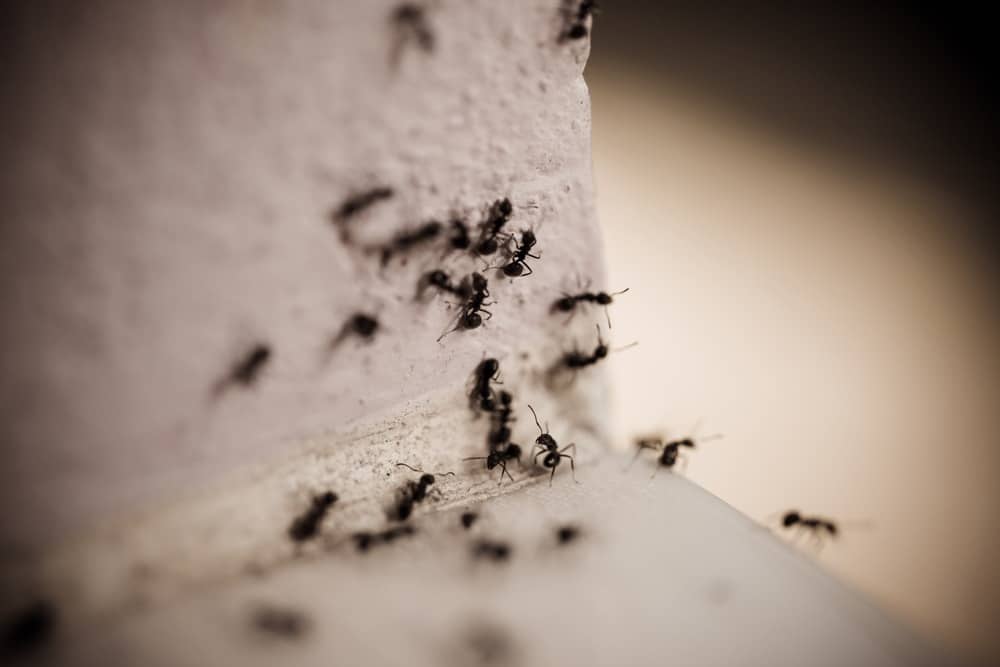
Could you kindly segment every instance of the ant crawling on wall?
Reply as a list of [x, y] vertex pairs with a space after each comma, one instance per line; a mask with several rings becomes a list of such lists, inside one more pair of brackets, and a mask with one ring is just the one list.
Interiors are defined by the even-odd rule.
[[475, 271], [466, 278], [466, 284], [469, 290], [469, 297], [462, 306], [458, 317], [456, 326], [442, 334], [437, 340], [439, 341], [449, 334], [460, 329], [469, 330], [477, 328], [484, 322], [481, 313], [486, 315], [486, 319], [492, 319], [492, 313], [483, 307], [492, 303], [485, 300], [490, 296], [487, 279], [481, 274]]
[[494, 358], [486, 358], [479, 363], [473, 373], [473, 388], [469, 395], [470, 405], [474, 412], [483, 411], [492, 412], [495, 407], [495, 394], [490, 383], [499, 383], [500, 369], [498, 360]]
[[371, 248], [371, 250], [379, 253], [381, 266], [385, 268], [395, 255], [408, 252], [415, 247], [435, 240], [441, 233], [443, 228], [440, 222], [430, 221], [415, 228], [398, 232], [388, 244]]
[[[595, 325], [597, 330], [598, 343], [591, 353], [586, 353], [576, 349], [566, 352], [549, 371], [551, 381], [558, 375], [565, 372], [574, 373], [580, 370], [596, 364], [607, 357], [611, 350], [601, 337], [599, 325]], [[613, 351], [622, 351], [638, 344], [636, 341], [628, 345]], [[572, 381], [572, 375], [569, 380]]]
[[534, 232], [529, 230], [521, 232], [521, 238], [519, 242], [515, 241], [515, 249], [509, 258], [509, 262], [501, 267], [502, 272], [508, 277], [520, 277], [526, 268], [528, 272], [525, 276], [529, 275], [534, 272], [525, 260], [529, 257], [535, 259], [540, 259], [540, 257], [530, 252], [537, 242]]
[[349, 196], [333, 213], [331, 217], [334, 223], [340, 227], [341, 239], [346, 242], [350, 242], [350, 235], [347, 223], [363, 211], [378, 202], [391, 198], [394, 194], [394, 190], [389, 187], [380, 186]]
[[363, 313], [356, 313], [345, 323], [337, 336], [332, 343], [332, 347], [336, 347], [349, 336], [355, 336], [368, 343], [373, 339], [379, 328], [379, 322], [374, 316]]
[[570, 461], [573, 478], [576, 483], [574, 457], [563, 453], [571, 448], [576, 452], [576, 444], [572, 443], [560, 449], [556, 440], [549, 434], [548, 424], [543, 432], [536, 413], [530, 403], [529, 408], [533, 415], [540, 433], [535, 442], [535, 452], [532, 459], [536, 465], [538, 457], [544, 455], [542, 466], [551, 469], [550, 480], [550, 487], [556, 470], [562, 458], [566, 458]]
[[435, 38], [426, 16], [425, 8], [419, 4], [407, 2], [397, 6], [390, 17], [397, 33], [391, 59], [394, 64], [398, 64], [404, 47], [407, 43], [414, 43], [418, 48], [426, 53], [432, 52], [435, 44]]
[[[658, 465], [651, 478], [655, 476], [661, 467], [669, 469], [673, 469], [682, 456], [681, 449], [683, 447], [694, 450], [696, 441], [691, 437], [687, 437], [666, 442], [661, 436], [637, 438], [636, 443], [637, 451], [626, 470], [633, 465], [643, 451], [650, 450], [659, 452]], [[722, 434], [716, 434], [697, 439], [702, 443], [721, 438]]]
[[329, 491], [313, 497], [310, 507], [304, 513], [294, 519], [288, 530], [288, 535], [294, 542], [301, 543], [314, 537], [318, 534], [321, 521], [325, 517], [329, 510], [338, 500], [337, 494]]
[[460, 516], [460, 522], [462, 526], [465, 530], [469, 530], [476, 522], [479, 518], [478, 513], [471, 511], [465, 511]]
[[599, 12], [599, 8], [596, 0], [580, 0], [575, 12], [572, 9], [572, 2], [565, 2], [563, 11], [566, 16], [566, 25], [559, 41], [576, 40], [581, 39], [587, 36], [589, 32], [586, 22], [589, 16], [591, 17]]
[[475, 248], [476, 253], [480, 255], [491, 255], [499, 249], [498, 239], [504, 226], [511, 218], [513, 211], [513, 205], [508, 197], [501, 200], [496, 200], [491, 206], [487, 220], [481, 224], [481, 231], [480, 238]]
[[468, 250], [471, 245], [471, 240], [468, 227], [465, 221], [456, 217], [450, 221], [451, 234], [448, 239], [449, 245], [452, 250]]
[[380, 544], [392, 542], [399, 538], [412, 536], [416, 533], [416, 529], [412, 525], [406, 524], [405, 525], [395, 526], [382, 531], [373, 533], [365, 531], [355, 533], [351, 536], [358, 551], [364, 552], [368, 551], [370, 547]]
[[510, 426], [514, 420], [512, 404], [513, 396], [504, 389], [497, 393], [497, 399], [491, 415], [491, 427], [487, 438], [488, 444], [491, 448], [501, 446], [509, 442], [512, 435]]
[[261, 606], [253, 613], [253, 624], [259, 631], [290, 639], [297, 638], [305, 634], [309, 628], [309, 620], [304, 614], [296, 610], [269, 606]]
[[484, 539], [476, 542], [472, 547], [472, 556], [478, 559], [489, 559], [498, 562], [502, 562], [508, 560], [512, 552], [512, 548], [507, 543], [491, 540]]
[[573, 295], [565, 294], [554, 302], [552, 306], [552, 313], [558, 312], [569, 313], [571, 318], [574, 313], [576, 308], [579, 304], [586, 303], [591, 303], [605, 307], [604, 308], [609, 328], [611, 328], [611, 322], [607, 307], [613, 302], [613, 297], [623, 294], [629, 291], [629, 287], [621, 291], [613, 293], [599, 292], [594, 293], [590, 292], [583, 292]]
[[485, 460], [486, 469], [490, 471], [498, 466], [501, 468], [501, 474], [498, 483], [498, 487], [502, 482], [505, 474], [511, 482], [515, 481], [507, 469], [507, 462], [515, 460], [520, 464], [520, 459], [522, 452], [521, 447], [515, 443], [507, 443], [503, 446], [491, 447], [489, 454], [485, 457], [466, 457], [463, 461], [480, 460]]
[[217, 395], [223, 392], [227, 387], [235, 384], [245, 387], [252, 386], [258, 379], [264, 367], [272, 357], [272, 350], [267, 344], [257, 343], [249, 350], [239, 362], [235, 364], [230, 373], [217, 384], [214, 393]]
[[440, 269], [436, 269], [423, 275], [418, 282], [417, 298], [420, 299], [428, 288], [434, 288], [439, 292], [452, 294], [462, 299], [466, 299], [470, 296], [468, 283], [454, 283], [451, 279], [448, 273]]
[[[415, 505], [425, 499], [431, 486], [435, 483], [436, 479], [435, 475], [423, 471], [404, 463], [396, 463], [397, 467], [401, 466], [422, 474], [418, 481], [408, 480], [405, 485], [397, 490], [397, 501], [389, 517], [400, 521], [404, 521], [409, 518]], [[455, 472], [437, 473], [442, 476], [455, 476]]]

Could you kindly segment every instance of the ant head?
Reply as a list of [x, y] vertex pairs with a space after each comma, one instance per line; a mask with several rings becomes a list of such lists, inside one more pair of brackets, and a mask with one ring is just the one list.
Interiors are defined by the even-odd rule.
[[554, 309], [564, 312], [569, 312], [574, 309], [576, 302], [571, 296], [564, 296], [556, 301], [554, 304]]
[[599, 359], [607, 357], [608, 351], [608, 347], [602, 343], [596, 348], [594, 352], [594, 356]]
[[503, 198], [505, 199], [499, 200], [495, 203], [495, 208], [498, 214], [506, 218], [512, 215], [513, 207], [509, 198]]
[[530, 247], [536, 244], [537, 242], [536, 236], [532, 230], [527, 230], [522, 232], [521, 237], [521, 245], [524, 246]]
[[334, 492], [328, 491], [315, 498], [314, 502], [317, 506], [328, 507], [334, 504], [338, 499], [338, 497]]
[[555, 440], [549, 433], [542, 433], [536, 440], [536, 444], [541, 445], [547, 448], [552, 448], [558, 446]]
[[442, 231], [442, 224], [437, 221], [432, 221], [427, 223], [420, 228], [420, 233], [425, 236], [430, 237], [435, 237]]
[[826, 522], [826, 528], [829, 533], [832, 537], [836, 537], [838, 534], [838, 530], [837, 525], [831, 522]]
[[499, 371], [499, 363], [497, 359], [493, 358], [488, 358], [479, 363], [478, 374], [483, 377], [491, 377]]
[[488, 284], [487, 280], [481, 273], [477, 272], [473, 272], [471, 275], [471, 285], [474, 290], [479, 292], [483, 291], [487, 288]]
[[523, 271], [523, 268], [521, 264], [517, 262], [512, 262], [503, 266], [502, 270], [505, 275], [509, 277], [517, 277], [521, 275]]
[[351, 328], [358, 334], [364, 337], [369, 337], [374, 334], [378, 326], [377, 320], [374, 317], [361, 313], [354, 315], [351, 321]]
[[489, 454], [486, 459], [486, 463], [487, 469], [491, 470], [502, 462], [502, 454], [496, 450], [492, 450]]
[[695, 445], [694, 441], [690, 438], [684, 438], [679, 440], [675, 443], [678, 447], [682, 446], [694, 449]]
[[784, 514], [782, 520], [782, 525], [785, 527], [790, 527], [800, 522], [801, 520], [801, 516], [799, 512], [795, 511], [789, 511]]
[[427, 473], [420, 476], [419, 483], [425, 487], [435, 484], [435, 479], [434, 475]]
[[557, 534], [557, 539], [560, 544], [566, 544], [574, 540], [579, 534], [579, 530], [576, 526], [570, 525], [558, 527]]

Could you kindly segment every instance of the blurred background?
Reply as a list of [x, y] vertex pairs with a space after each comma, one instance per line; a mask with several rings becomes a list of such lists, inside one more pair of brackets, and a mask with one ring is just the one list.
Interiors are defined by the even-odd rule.
[[996, 479], [1000, 466], [1000, 296], [995, 268], [998, 244], [992, 229], [996, 109], [988, 98], [987, 21], [973, 12], [920, 13], [912, 7], [852, 11], [819, 3], [695, 4], [606, 0], [597, 19], [586, 77], [592, 93], [598, 210], [608, 245], [609, 289], [632, 288], [611, 307], [615, 344], [641, 342], [613, 359], [619, 446], [628, 447], [634, 435], [661, 430], [684, 436], [700, 421], [701, 434], [726, 434], [693, 453], [687, 476], [757, 520], [791, 507], [844, 522], [843, 537], [816, 555], [822, 565], [925, 635], [975, 658], [1000, 658], [996, 623], [1000, 616], [1000, 500]]

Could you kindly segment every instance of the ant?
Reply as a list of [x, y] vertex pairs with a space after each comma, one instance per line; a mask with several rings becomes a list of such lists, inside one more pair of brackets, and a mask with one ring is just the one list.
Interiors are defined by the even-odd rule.
[[574, 525], [565, 525], [557, 528], [556, 533], [556, 537], [559, 545], [565, 545], [576, 540], [580, 535], [580, 529]]
[[301, 543], [316, 536], [319, 531], [319, 525], [332, 506], [338, 499], [337, 494], [329, 491], [314, 497], [310, 507], [301, 515], [294, 519], [288, 530], [289, 537], [295, 542]]
[[379, 323], [375, 317], [364, 313], [355, 313], [343, 326], [340, 332], [331, 345], [335, 347], [350, 335], [355, 335], [366, 342], [370, 342], [373, 338], [379, 327]]
[[597, 363], [606, 357], [609, 351], [607, 344], [602, 340], [601, 333], [597, 324], [598, 344], [590, 355], [575, 350], [565, 354], [563, 360], [563, 364], [570, 369], [580, 369]]
[[390, 543], [401, 537], [412, 536], [416, 531], [412, 525], [408, 525], [396, 526], [377, 533], [363, 532], [359, 532], [352, 535], [355, 544], [358, 551], [365, 552], [372, 546], [381, 543]]
[[333, 222], [341, 226], [341, 237], [346, 243], [350, 238], [346, 224], [349, 220], [379, 201], [391, 198], [394, 194], [394, 190], [389, 187], [376, 187], [369, 190], [355, 194], [349, 197], [336, 209], [332, 215]]
[[544, 455], [542, 466], [551, 469], [550, 480], [551, 485], [556, 469], [563, 458], [569, 459], [574, 482], [578, 483], [575, 477], [575, 464], [573, 456], [562, 453], [571, 448], [576, 452], [576, 444], [572, 443], [559, 450], [557, 441], [548, 433], [548, 427], [543, 431], [533, 407], [529, 404], [529, 408], [533, 415], [540, 433], [535, 442], [536, 451], [533, 456], [533, 460], [536, 465], [538, 456]]
[[498, 447], [508, 443], [512, 435], [510, 425], [514, 420], [513, 415], [512, 402], [513, 396], [508, 392], [502, 389], [497, 396], [498, 404], [494, 406], [493, 414], [491, 416], [491, 428], [488, 437], [488, 445], [492, 448]]
[[571, 11], [569, 19], [570, 24], [563, 33], [562, 40], [576, 40], [581, 39], [587, 36], [589, 32], [585, 22], [587, 18], [598, 13], [599, 9], [596, 0], [582, 0], [578, 6], [574, 17]]
[[381, 267], [385, 267], [396, 253], [407, 252], [417, 245], [435, 240], [442, 231], [442, 224], [436, 221], [431, 221], [412, 229], [402, 231], [396, 234], [391, 242], [379, 248], [375, 248], [380, 254]]
[[521, 232], [521, 239], [519, 243], [515, 241], [515, 251], [511, 254], [509, 263], [501, 267], [502, 272], [507, 276], [512, 278], [521, 276], [524, 270], [527, 269], [528, 273], [524, 274], [526, 276], [534, 272], [525, 260], [529, 257], [536, 259], [540, 259], [540, 257], [531, 253], [530, 250], [536, 245], [537, 241], [534, 232], [529, 230]]
[[472, 552], [474, 557], [479, 558], [489, 558], [495, 561], [505, 561], [510, 557], [512, 550], [507, 543], [482, 539], [476, 542], [473, 546]]
[[426, 53], [433, 51], [435, 40], [434, 35], [428, 24], [424, 7], [414, 3], [404, 3], [396, 7], [392, 14], [392, 22], [395, 26], [398, 34], [396, 45], [393, 50], [392, 61], [398, 63], [404, 44], [412, 40]]
[[55, 606], [47, 600], [36, 600], [20, 610], [5, 624], [3, 641], [5, 649], [12, 653], [32, 650], [37, 648], [48, 641], [55, 630], [57, 619], [57, 612]]
[[490, 209], [488, 220], [483, 223], [480, 239], [475, 249], [478, 255], [491, 255], [499, 249], [497, 238], [500, 234], [503, 227], [509, 220], [513, 212], [513, 205], [508, 197], [493, 203]]
[[[662, 437], [649, 437], [636, 439], [637, 452], [628, 467], [632, 466], [642, 451], [648, 449], [660, 452], [658, 459], [659, 465], [652, 475], [655, 476], [661, 466], [671, 470], [676, 465], [681, 454], [681, 447], [694, 449], [696, 444], [694, 438], [688, 437], [666, 442]], [[721, 433], [698, 439], [702, 443], [721, 438]]]
[[472, 330], [482, 325], [483, 319], [480, 313], [486, 314], [488, 320], [492, 318], [492, 313], [482, 306], [492, 304], [485, 301], [490, 296], [487, 279], [479, 272], [474, 272], [463, 281], [469, 290], [469, 296], [458, 317], [458, 322], [454, 328], [442, 334], [437, 340], [439, 341], [450, 333], [459, 329]]
[[452, 234], [449, 239], [449, 243], [452, 248], [456, 250], [467, 250], [471, 244], [471, 240], [468, 227], [463, 220], [456, 218], [451, 220], [450, 225], [452, 230]]
[[[398, 492], [398, 502], [390, 516], [400, 521], [405, 521], [411, 514], [415, 504], [423, 501], [427, 496], [428, 490], [436, 481], [435, 475], [417, 469], [405, 463], [396, 463], [397, 467], [402, 466], [406, 467], [413, 471], [422, 473], [418, 481], [409, 480]], [[455, 472], [437, 473], [443, 476], [451, 475], [455, 476]]]
[[489, 471], [498, 466], [502, 469], [498, 486], [502, 483], [505, 474], [513, 483], [515, 480], [507, 469], [507, 461], [516, 460], [520, 465], [520, 459], [522, 452], [520, 445], [513, 443], [508, 443], [504, 448], [492, 447], [487, 457], [466, 457], [463, 461], [480, 460], [486, 460], [486, 469]]
[[476, 512], [468, 511], [461, 514], [460, 519], [461, 524], [464, 529], [469, 530], [476, 521], [478, 520], [479, 516]]
[[216, 385], [215, 393], [220, 394], [229, 384], [236, 384], [248, 387], [255, 383], [264, 367], [272, 356], [271, 348], [266, 344], [258, 343], [234, 366], [229, 375]]
[[596, 304], [604, 307], [609, 329], [611, 328], [611, 322], [607, 307], [612, 303], [613, 297], [629, 292], [629, 287], [621, 291], [613, 293], [599, 292], [595, 293], [585, 292], [573, 295], [564, 294], [564, 296], [556, 300], [552, 306], [552, 312], [558, 312], [571, 313], [571, 316], [578, 304], [587, 302]]
[[486, 358], [478, 364], [473, 374], [474, 385], [469, 397], [471, 409], [476, 410], [492, 411], [495, 407], [493, 390], [490, 386], [490, 382], [498, 382], [500, 369], [498, 360], [494, 358]]
[[793, 510], [784, 513], [781, 523], [783, 528], [790, 529], [794, 527], [798, 527], [802, 531], [810, 532], [820, 545], [825, 536], [834, 539], [838, 536], [838, 526], [833, 521], [817, 517], [810, 517], [804, 516], [797, 511]]
[[263, 632], [267, 632], [285, 638], [295, 638], [304, 634], [309, 628], [309, 621], [305, 615], [295, 610], [266, 606], [255, 610], [253, 622], [257, 629]]
[[464, 299], [469, 297], [467, 284], [456, 284], [452, 282], [450, 277], [444, 270], [438, 269], [429, 272], [422, 276], [418, 284], [418, 298], [430, 287], [434, 287], [440, 292], [450, 293]]

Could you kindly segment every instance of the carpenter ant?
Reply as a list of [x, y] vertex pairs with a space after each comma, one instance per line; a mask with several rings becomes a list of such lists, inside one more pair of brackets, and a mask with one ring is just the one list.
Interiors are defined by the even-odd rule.
[[[417, 469], [405, 463], [399, 463], [395, 465], [406, 467], [413, 471], [422, 473], [418, 481], [408, 480], [404, 486], [397, 491], [397, 504], [389, 516], [399, 521], [405, 521], [411, 514], [415, 504], [423, 501], [426, 497], [429, 489], [436, 481], [435, 475]], [[450, 475], [454, 476], [455, 472], [437, 473], [443, 476]]]
[[520, 457], [522, 453], [521, 447], [515, 443], [508, 443], [504, 448], [491, 448], [487, 457], [468, 457], [462, 460], [468, 461], [473, 460], [485, 460], [487, 470], [489, 471], [498, 466], [502, 469], [498, 486], [502, 483], [505, 474], [512, 482], [515, 481], [507, 469], [507, 461], [517, 460], [520, 465]]
[[798, 511], [792, 510], [783, 514], [781, 524], [783, 528], [788, 529], [796, 527], [801, 531], [809, 532], [821, 545], [824, 538], [835, 539], [838, 535], [838, 526], [833, 521], [817, 517], [810, 517], [804, 516]]
[[379, 327], [379, 323], [374, 316], [363, 313], [355, 313], [343, 326], [340, 332], [334, 340], [331, 346], [335, 347], [349, 336], [354, 335], [360, 338], [366, 342], [370, 342], [374, 337]]
[[397, 41], [392, 53], [392, 62], [398, 63], [403, 46], [407, 43], [412, 41], [424, 52], [429, 53], [433, 50], [435, 42], [434, 34], [427, 21], [424, 7], [414, 3], [403, 3], [394, 9], [391, 19], [396, 28], [397, 34]]
[[577, 40], [586, 37], [589, 33], [586, 23], [587, 18], [598, 13], [599, 9], [596, 0], [581, 0], [575, 12], [568, 11], [568, 24], [561, 38], [562, 41], [569, 40]]
[[[653, 476], [658, 472], [660, 467], [671, 469], [676, 465], [681, 455], [681, 447], [694, 449], [696, 444], [694, 438], [688, 437], [666, 442], [662, 437], [647, 437], [636, 439], [637, 451], [628, 467], [632, 466], [642, 451], [647, 450], [659, 451], [658, 466]], [[715, 435], [699, 438], [699, 442], [705, 442], [721, 438], [722, 434]]]
[[475, 249], [478, 255], [491, 255], [499, 249], [498, 238], [504, 225], [508, 222], [513, 212], [513, 206], [509, 198], [495, 201], [491, 206], [488, 219], [481, 225], [482, 229], [480, 237]]
[[531, 253], [530, 250], [536, 245], [537, 241], [535, 235], [531, 230], [521, 232], [520, 242], [515, 242], [515, 251], [511, 254], [509, 263], [501, 267], [502, 272], [507, 276], [512, 278], [521, 276], [524, 270], [527, 269], [528, 273], [524, 274], [526, 276], [533, 273], [531, 267], [525, 262], [528, 257], [539, 259], [540, 257]]
[[332, 215], [333, 222], [341, 227], [341, 237], [345, 242], [351, 239], [346, 225], [348, 221], [377, 202], [390, 198], [394, 195], [393, 189], [388, 187], [376, 187], [369, 190], [350, 196], [336, 209]]
[[391, 242], [383, 246], [372, 249], [380, 253], [381, 266], [385, 267], [395, 254], [407, 252], [418, 245], [432, 241], [438, 237], [442, 230], [441, 222], [431, 221], [412, 229], [402, 231], [396, 234]]
[[57, 612], [55, 606], [47, 600], [36, 600], [20, 610], [10, 619], [6, 622], [3, 632], [4, 649], [11, 653], [30, 651], [38, 648], [49, 640], [54, 632], [57, 620]]
[[304, 634], [309, 629], [309, 622], [306, 616], [299, 611], [268, 606], [257, 608], [253, 616], [253, 623], [258, 630], [276, 635], [285, 638], [296, 638]]
[[507, 543], [483, 539], [473, 544], [472, 553], [475, 558], [488, 558], [495, 561], [506, 561], [510, 556], [512, 552], [512, 548]]
[[328, 491], [322, 494], [314, 496], [310, 507], [301, 515], [294, 519], [288, 530], [289, 537], [295, 542], [301, 543], [318, 535], [320, 523], [334, 503], [338, 500], [338, 496], [332, 492]]
[[566, 295], [556, 300], [552, 306], [552, 312], [573, 313], [578, 304], [583, 303], [591, 303], [605, 307], [604, 308], [609, 328], [611, 328], [611, 322], [607, 307], [613, 302], [613, 297], [628, 292], [629, 287], [621, 291], [613, 293], [599, 292], [595, 293], [585, 292], [573, 295]]
[[472, 330], [482, 325], [483, 319], [480, 313], [486, 314], [486, 319], [492, 319], [492, 313], [483, 307], [492, 303], [485, 300], [490, 296], [487, 279], [481, 274], [473, 271], [464, 281], [468, 288], [470, 295], [461, 309], [456, 326], [442, 334], [437, 340], [439, 341], [450, 333], [459, 329]]
[[502, 390], [497, 395], [497, 403], [494, 407], [491, 417], [491, 427], [488, 437], [488, 444], [491, 449], [501, 446], [509, 442], [512, 435], [510, 425], [514, 420], [513, 416], [513, 410], [511, 406], [513, 397], [509, 392]]
[[490, 386], [490, 382], [498, 382], [499, 376], [499, 362], [494, 358], [486, 358], [478, 364], [473, 375], [473, 388], [469, 395], [471, 408], [475, 411], [481, 410], [486, 411], [491, 411], [495, 408], [494, 399], [494, 391]]
[[425, 290], [432, 287], [439, 291], [456, 295], [460, 298], [464, 299], [469, 297], [468, 286], [466, 283], [454, 284], [446, 272], [438, 268], [423, 275], [418, 283], [418, 299], [422, 296]]
[[574, 525], [564, 525], [557, 528], [556, 535], [557, 540], [560, 545], [565, 545], [577, 539], [580, 535], [580, 529]]
[[548, 433], [548, 427], [543, 431], [533, 407], [529, 404], [529, 408], [533, 415], [540, 433], [535, 442], [535, 452], [533, 456], [533, 461], [537, 466], [537, 457], [544, 455], [542, 466], [551, 469], [550, 480], [550, 487], [556, 470], [562, 458], [568, 458], [571, 464], [571, 472], [576, 483], [574, 457], [563, 453], [571, 448], [576, 452], [576, 444], [572, 443], [559, 450], [557, 441]]
[[467, 530], [471, 528], [474, 523], [478, 520], [479, 516], [476, 512], [468, 511], [461, 514], [460, 518], [460, 522], [463, 528]]

